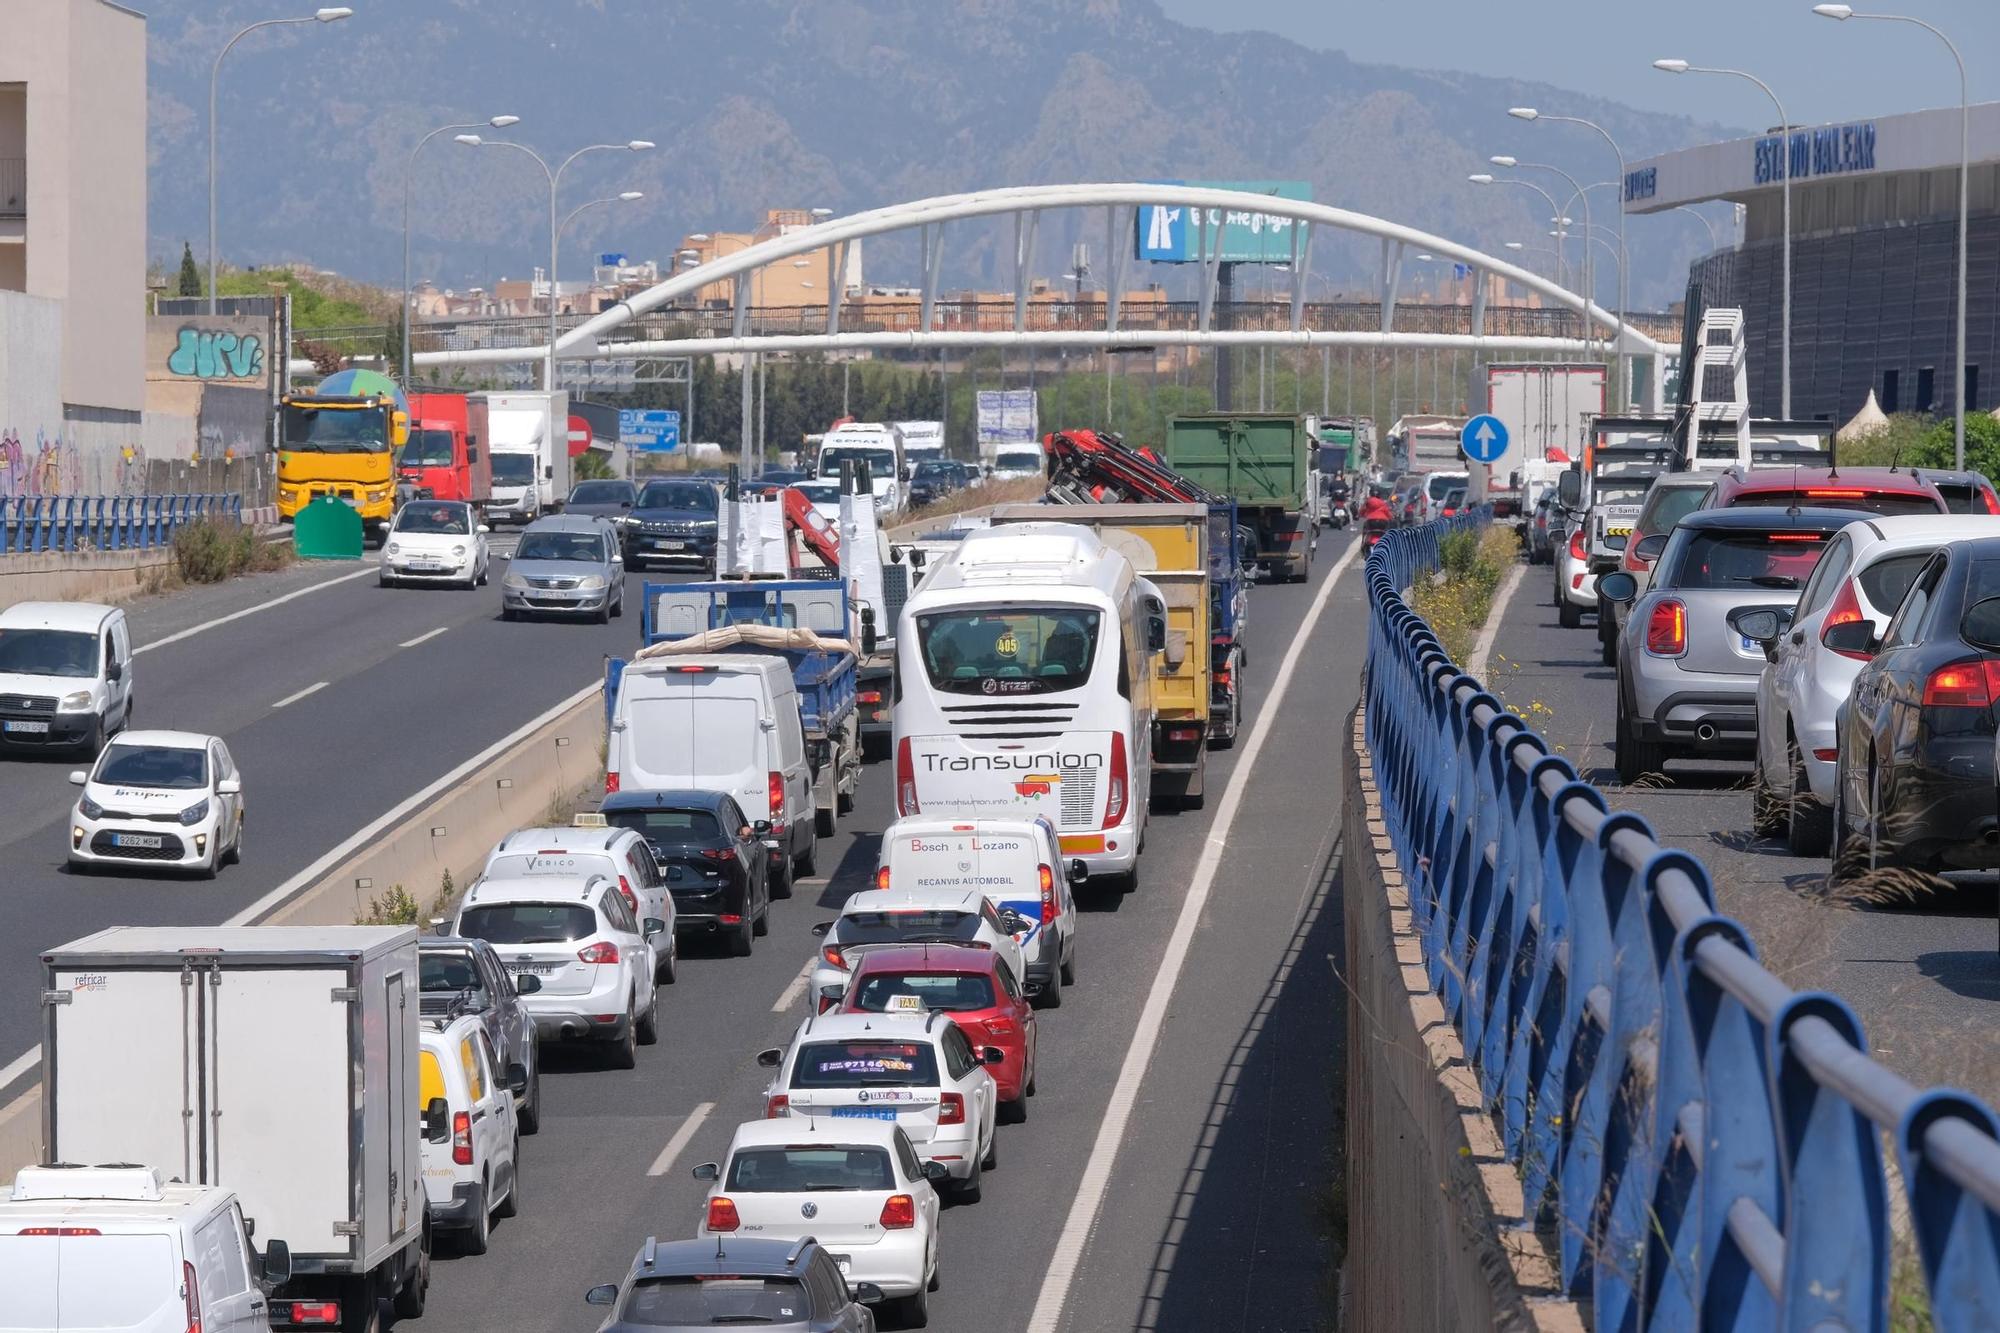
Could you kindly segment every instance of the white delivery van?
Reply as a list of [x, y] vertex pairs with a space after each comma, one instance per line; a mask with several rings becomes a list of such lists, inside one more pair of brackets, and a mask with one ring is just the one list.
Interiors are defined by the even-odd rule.
[[429, 1275], [429, 1229], [421, 1166], [418, 1097], [420, 986], [416, 931], [406, 927], [114, 927], [43, 953], [42, 1142], [47, 1161], [143, 1163], [179, 1180], [233, 1191], [269, 1261], [272, 1242], [285, 1241], [293, 1276], [271, 1295], [271, 1324], [337, 1323], [360, 1307], [391, 1298], [405, 1316], [422, 1312]]
[[816, 853], [815, 799], [794, 677], [786, 659], [758, 654], [712, 653], [641, 657], [622, 668], [611, 714], [607, 753], [606, 791], [695, 790], [729, 793], [752, 822], [768, 819], [769, 884], [772, 898], [789, 897], [794, 866], [811, 867]]
[[117, 608], [91, 603], [23, 602], [0, 611], [0, 750], [27, 747], [42, 749], [75, 747], [94, 758], [109, 735], [130, 726], [133, 705], [132, 648], [126, 614]]
[[249, 1246], [244, 1219], [234, 1193], [220, 1188], [164, 1182], [157, 1168], [64, 1166], [24, 1167], [16, 1176], [10, 1198], [0, 1202], [0, 1333], [73, 1333], [119, 1330], [129, 1333], [264, 1333], [268, 1328], [266, 1282], [282, 1282], [290, 1273], [282, 1242], [260, 1263]]
[[424, 1183], [436, 1230], [452, 1232], [462, 1253], [478, 1255], [487, 1251], [493, 1217], [514, 1217], [518, 1207], [518, 1164], [520, 1132], [513, 1093], [526, 1090], [527, 1070], [518, 1064], [502, 1068], [477, 1013], [426, 1019], [420, 1041], [418, 1102], [424, 1139], [422, 1150]]
[[525, 524], [546, 513], [558, 512], [570, 489], [570, 459], [568, 451], [568, 400], [566, 391], [487, 392], [473, 396], [483, 402], [487, 422], [492, 494], [483, 511], [490, 522], [509, 521]]

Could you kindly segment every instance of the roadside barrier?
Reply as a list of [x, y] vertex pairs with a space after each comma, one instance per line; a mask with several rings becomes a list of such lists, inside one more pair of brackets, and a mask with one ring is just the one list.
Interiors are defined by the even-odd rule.
[[1760, 964], [1746, 928], [1717, 912], [1709, 871], [1691, 854], [1659, 845], [1641, 816], [1616, 810], [1538, 735], [1454, 663], [1399, 591], [1438, 566], [1440, 537], [1466, 519], [1387, 533], [1366, 561], [1370, 614], [1365, 723], [1389, 837], [1404, 872], [1429, 979], [1454, 1024], [1524, 1189], [1528, 1212], [1556, 1234], [1566, 1294], [1589, 1301], [1597, 1329], [1888, 1329], [1891, 1292], [1890, 1201], [1881, 1136], [1891, 1137], [1934, 1326], [1945, 1331], [2000, 1328], [2000, 1120], [1976, 1097], [1950, 1088], [1919, 1089], [1869, 1057], [1860, 1020], [1837, 994], [1793, 991]]
[[0, 554], [14, 554], [141, 549], [171, 543], [175, 530], [188, 522], [207, 517], [241, 518], [243, 506], [242, 494], [202, 494], [196, 495], [0, 497]]

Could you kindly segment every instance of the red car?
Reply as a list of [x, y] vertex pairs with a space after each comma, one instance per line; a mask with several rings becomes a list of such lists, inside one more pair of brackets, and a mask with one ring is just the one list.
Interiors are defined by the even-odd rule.
[[1940, 490], [1920, 471], [1910, 468], [1860, 467], [1838, 468], [1773, 467], [1750, 470], [1731, 468], [1720, 473], [1701, 508], [1714, 509], [1748, 506], [1800, 507], [1860, 510], [1884, 516], [1949, 512]]
[[927, 944], [874, 949], [859, 958], [839, 1009], [846, 1013], [887, 1012], [907, 1007], [944, 1012], [961, 1028], [974, 1048], [990, 1045], [1004, 1052], [1003, 1062], [989, 1067], [1004, 1114], [1017, 1121], [1025, 1118], [1025, 1098], [1034, 1091], [1037, 1038], [1036, 1016], [1019, 978], [1014, 977], [1006, 960], [988, 948], [951, 944]]

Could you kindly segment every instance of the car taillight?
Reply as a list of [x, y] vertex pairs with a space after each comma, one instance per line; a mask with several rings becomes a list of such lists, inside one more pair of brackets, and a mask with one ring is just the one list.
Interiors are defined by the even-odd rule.
[[452, 1118], [452, 1156], [455, 1164], [464, 1166], [473, 1164], [473, 1147], [471, 1133], [471, 1118], [468, 1112], [455, 1112]]
[[1113, 829], [1124, 817], [1128, 804], [1128, 777], [1126, 749], [1123, 732], [1113, 732], [1108, 795], [1102, 828]]
[[947, 1092], [942, 1094], [937, 1124], [942, 1125], [961, 1125], [965, 1123], [965, 1110], [963, 1094]]
[[706, 1226], [709, 1231], [732, 1232], [740, 1227], [740, 1218], [734, 1201], [725, 1196], [718, 1196], [710, 1199], [708, 1203]]
[[618, 771], [607, 771], [605, 779], [605, 793], [614, 795], [620, 791], [620, 777]]
[[878, 890], [887, 890], [890, 886], [890, 872], [887, 866], [878, 867], [874, 880], [874, 887]]
[[903, 738], [898, 741], [895, 770], [896, 797], [898, 814], [905, 817], [917, 815], [920, 810], [915, 784], [910, 739]]
[[1981, 708], [1990, 707], [1995, 697], [2000, 696], [2000, 657], [1955, 663], [1938, 669], [1926, 679], [1922, 700], [1923, 707], [1940, 706]]
[[618, 879], [618, 888], [621, 895], [625, 900], [628, 907], [636, 915], [638, 911], [638, 905], [636, 896], [630, 886], [627, 877], [621, 873]]
[[789, 1100], [788, 1095], [783, 1094], [771, 1095], [767, 1100], [766, 1118], [777, 1118], [789, 1115]]
[[913, 1197], [907, 1194], [895, 1194], [886, 1199], [880, 1214], [879, 1224], [884, 1230], [913, 1228], [916, 1223], [916, 1211]]
[[1645, 645], [1649, 653], [1660, 656], [1679, 656], [1686, 651], [1686, 606], [1678, 599], [1666, 598], [1652, 606], [1647, 627]]
[[101, 1235], [100, 1229], [92, 1227], [39, 1226], [24, 1228], [15, 1233], [19, 1236], [44, 1237], [93, 1237]]
[[202, 1333], [203, 1322], [197, 1275], [194, 1265], [190, 1262], [184, 1262], [183, 1269], [185, 1296], [186, 1333]]
[[2000, 496], [1996, 496], [1995, 491], [1989, 487], [1982, 487], [1979, 492], [1981, 503], [1985, 512], [1990, 515], [2000, 515]]
[[864, 690], [857, 693], [857, 701], [862, 704], [878, 704], [883, 700], [880, 690]]
[[848, 965], [840, 948], [836, 946], [829, 945], [823, 947], [821, 955], [823, 959], [828, 965], [837, 969], [845, 970]]
[[1864, 499], [1868, 493], [1862, 489], [1848, 488], [1808, 488], [1805, 493], [1807, 499]]
[[733, 848], [729, 847], [722, 848], [705, 848], [700, 851], [701, 856], [707, 859], [723, 862], [728, 862], [736, 859], [736, 854]]
[[[1852, 577], [1845, 579], [1829, 607], [1822, 625], [1821, 640], [1824, 645], [1827, 634], [1835, 625], [1857, 622], [1864, 618], [1857, 596], [1855, 581]], [[1831, 650], [1845, 657], [1863, 661], [1869, 660], [1870, 654], [1864, 651], [1833, 648]]]
[[1576, 560], [1584, 560], [1587, 556], [1587, 547], [1583, 529], [1580, 527], [1573, 532], [1568, 546], [1569, 558]]
[[290, 1323], [294, 1325], [316, 1326], [321, 1325], [337, 1325], [341, 1318], [341, 1309], [338, 1301], [313, 1300], [313, 1301], [290, 1301]]
[[617, 964], [620, 960], [618, 945], [610, 941], [598, 941], [581, 950], [577, 955], [580, 961], [591, 964]]
[[1057, 915], [1057, 906], [1053, 871], [1047, 864], [1038, 865], [1038, 875], [1041, 903], [1041, 920], [1044, 925], [1053, 924]]
[[1013, 1023], [1003, 1019], [994, 1018], [986, 1020], [981, 1026], [986, 1036], [990, 1038], [1010, 1038], [1017, 1034]]
[[775, 828], [785, 823], [785, 788], [783, 774], [777, 771], [770, 771], [767, 776], [767, 794], [770, 810], [770, 820]]

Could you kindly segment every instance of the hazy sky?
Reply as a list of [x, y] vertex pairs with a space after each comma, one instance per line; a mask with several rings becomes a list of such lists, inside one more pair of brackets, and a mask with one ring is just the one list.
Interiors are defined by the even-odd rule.
[[[1211, 29], [1265, 29], [1314, 48], [1342, 50], [1358, 61], [1531, 79], [1660, 111], [1701, 112], [1724, 123], [1760, 129], [1776, 120], [1768, 100], [1745, 80], [1659, 73], [1650, 68], [1652, 59], [1667, 57], [1748, 70], [1773, 86], [1794, 123], [1834, 122], [1957, 102], [1957, 78], [1949, 53], [1935, 37], [1912, 25], [1820, 18], [1807, 0], [1364, 0], [1158, 0], [1171, 18]], [[1949, 33], [1967, 59], [1972, 101], [2000, 100], [2000, 70], [1990, 57], [2000, 45], [2000, 0], [1890, 0], [1856, 8], [1916, 15]]]

